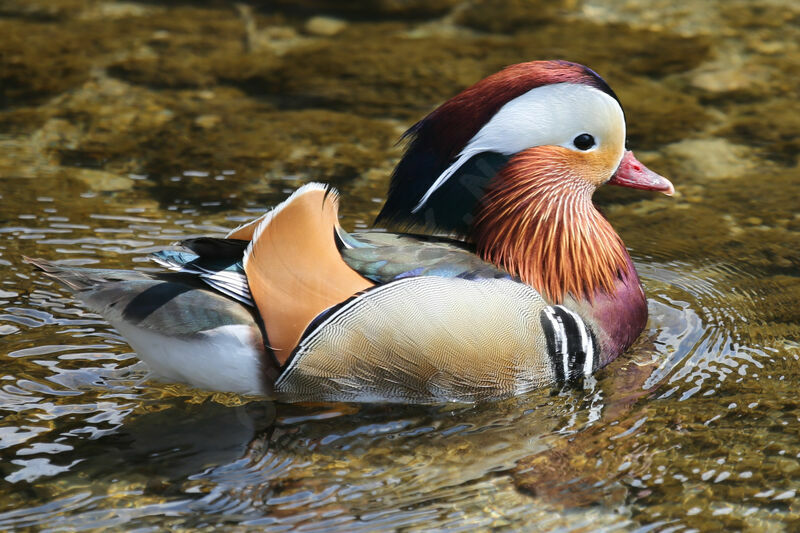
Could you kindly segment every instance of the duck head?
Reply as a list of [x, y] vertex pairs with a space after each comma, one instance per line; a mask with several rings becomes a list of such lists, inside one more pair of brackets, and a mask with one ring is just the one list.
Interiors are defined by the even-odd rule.
[[404, 157], [394, 171], [387, 200], [376, 222], [393, 227], [421, 229], [461, 236], [475, 243], [479, 255], [522, 279], [553, 301], [561, 301], [568, 293], [577, 298], [592, 298], [597, 291], [614, 293], [616, 280], [632, 265], [622, 242], [590, 200], [595, 189], [605, 183], [672, 194], [672, 183], [643, 166], [625, 146], [626, 132], [623, 110], [617, 96], [604, 80], [586, 66], [564, 61], [537, 61], [513, 65], [484, 79], [441, 105], [404, 134], [409, 141]]

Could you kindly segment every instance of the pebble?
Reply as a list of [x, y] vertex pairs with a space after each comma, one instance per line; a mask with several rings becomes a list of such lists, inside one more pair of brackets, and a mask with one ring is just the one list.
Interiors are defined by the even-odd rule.
[[220, 115], [210, 114], [197, 116], [194, 122], [196, 125], [204, 129], [212, 129], [220, 123], [221, 119]]
[[666, 157], [680, 160], [685, 169], [686, 173], [702, 178], [713, 179], [722, 179], [742, 177], [755, 170], [757, 159], [749, 147], [732, 143], [725, 139], [717, 138], [709, 139], [688, 139], [666, 146], [663, 151]]
[[323, 16], [314, 16], [306, 22], [305, 27], [306, 32], [313, 35], [324, 36], [333, 36], [344, 30], [347, 26], [347, 22], [340, 19]]

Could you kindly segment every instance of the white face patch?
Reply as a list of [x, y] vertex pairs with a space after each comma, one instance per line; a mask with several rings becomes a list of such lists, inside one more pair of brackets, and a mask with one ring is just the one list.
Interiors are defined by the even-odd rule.
[[483, 152], [494, 152], [509, 155], [537, 146], [561, 146], [578, 151], [572, 140], [584, 133], [592, 136], [596, 143], [588, 151], [601, 149], [618, 151], [618, 164], [624, 153], [625, 125], [622, 109], [616, 100], [604, 92], [586, 85], [569, 83], [560, 83], [537, 87], [506, 103], [478, 132], [467, 144], [455, 161], [435, 181], [412, 211], [417, 212], [437, 189], [473, 156]]

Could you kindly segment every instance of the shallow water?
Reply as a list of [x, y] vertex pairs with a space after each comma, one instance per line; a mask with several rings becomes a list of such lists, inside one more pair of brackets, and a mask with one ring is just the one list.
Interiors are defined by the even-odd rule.
[[[321, 9], [313, 0], [234, 8], [213, 1], [198, 3], [9, 0], [0, 9], [0, 135], [0, 529], [209, 528], [284, 530], [540, 530], [585, 531], [794, 530], [800, 528], [800, 405], [795, 386], [800, 376], [800, 136], [800, 7], [789, 1], [702, 1], [682, 8], [665, 1], [461, 2], [373, 2], [368, 10], [351, 2]], [[431, 407], [272, 404], [149, 381], [145, 370], [114, 330], [20, 261], [23, 253], [80, 265], [155, 268], [146, 255], [180, 238], [223, 232], [273, 205], [307, 180], [327, 180], [341, 189], [345, 228], [367, 227], [377, 212], [400, 148], [392, 144], [403, 130], [440, 101], [507, 63], [552, 56], [585, 62], [606, 77], [626, 107], [630, 145], [646, 164], [672, 178], [679, 192], [673, 199], [618, 189], [600, 191], [597, 200], [630, 249], [648, 294], [651, 318], [635, 348], [577, 390], [545, 391], [491, 405]], [[345, 22], [312, 18], [322, 12]]]

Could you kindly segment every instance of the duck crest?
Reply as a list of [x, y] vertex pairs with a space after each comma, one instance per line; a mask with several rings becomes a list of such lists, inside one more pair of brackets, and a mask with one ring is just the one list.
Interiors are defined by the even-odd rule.
[[633, 264], [621, 239], [591, 201], [594, 186], [570, 172], [567, 165], [555, 165], [540, 153], [533, 154], [529, 151], [513, 158], [489, 185], [479, 207], [470, 235], [483, 259], [498, 265], [537, 290], [552, 303], [561, 303], [569, 293], [577, 300], [592, 301], [601, 292], [613, 297], [621, 280], [628, 279]]
[[554, 60], [550, 61], [534, 61], [512, 65], [478, 82], [444, 103], [410, 128], [401, 139], [408, 141], [405, 154], [394, 170], [387, 199], [375, 222], [389, 227], [406, 228], [414, 227], [463, 234], [467, 228], [464, 219], [469, 219], [475, 204], [481, 195], [483, 186], [505, 162], [509, 156], [491, 152], [478, 155], [472, 163], [472, 168], [463, 168], [466, 177], [453, 175], [447, 184], [429, 199], [426, 204], [429, 209], [418, 211], [418, 203], [441, 174], [445, 172], [469, 142], [490, 119], [508, 102], [535, 88], [555, 83], [569, 83], [586, 85], [604, 92], [619, 102], [617, 96], [604, 80], [588, 67], [567, 61]]

